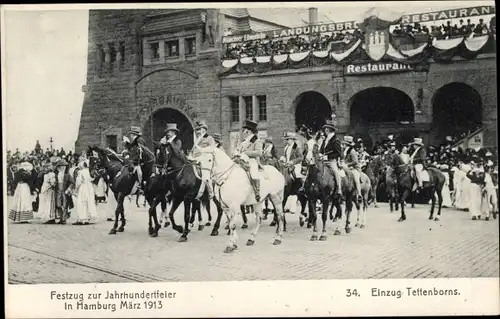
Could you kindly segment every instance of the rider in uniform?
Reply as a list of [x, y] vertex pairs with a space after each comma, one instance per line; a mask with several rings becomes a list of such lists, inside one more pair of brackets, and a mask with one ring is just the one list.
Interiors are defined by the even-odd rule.
[[410, 158], [410, 163], [414, 166], [415, 172], [416, 177], [419, 189], [421, 189], [423, 185], [421, 175], [425, 168], [426, 160], [427, 156], [425, 147], [424, 146], [422, 138], [414, 138], [414, 141], [409, 144], [414, 147], [412, 147]]
[[293, 132], [288, 132], [284, 134], [284, 138], [287, 144], [284, 149], [284, 156], [282, 156], [280, 160], [288, 168], [293, 180], [302, 179], [301, 170], [301, 165], [303, 158], [303, 154], [297, 142], [297, 135]]
[[236, 151], [233, 155], [233, 157], [238, 157], [244, 154], [249, 158], [250, 174], [252, 181], [252, 185], [254, 189], [256, 200], [260, 202], [260, 181], [259, 176], [260, 158], [262, 155], [262, 142], [258, 136], [258, 131], [257, 129], [258, 123], [247, 119], [242, 127], [242, 131], [244, 139], [238, 147]]
[[[197, 140], [196, 140], [192, 150], [192, 155], [195, 157], [209, 149], [216, 147], [216, 143], [212, 136], [208, 135], [208, 126], [204, 120], [201, 120], [196, 123], [195, 131], [197, 136]], [[202, 176], [202, 183], [198, 194], [196, 198], [198, 200], [203, 194], [206, 187], [210, 199], [212, 199], [214, 194], [211, 180], [210, 175], [210, 170], [207, 168], [202, 168], [201, 174]]]
[[354, 148], [354, 140], [352, 136], [346, 135], [343, 140], [343, 144], [347, 146], [343, 154], [343, 163], [344, 169], [350, 169], [353, 175], [358, 197], [360, 198], [363, 196], [361, 195], [360, 166], [358, 156], [358, 154]]
[[133, 173], [136, 174], [139, 189], [143, 189], [143, 184], [141, 164], [143, 148], [147, 145], [142, 137], [142, 134], [139, 127], [132, 126], [129, 134], [131, 138], [130, 147], [137, 147], [139, 154], [139, 158], [133, 160], [133, 164], [134, 168]]
[[320, 147], [319, 152], [322, 156], [322, 159], [327, 161], [328, 165], [332, 170], [338, 186], [336, 191], [337, 195], [342, 195], [341, 185], [341, 177], [339, 173], [338, 163], [342, 155], [342, 146], [340, 142], [336, 137], [335, 130], [336, 130], [333, 121], [327, 120], [323, 126], [323, 130], [325, 135], [325, 139], [321, 143]]

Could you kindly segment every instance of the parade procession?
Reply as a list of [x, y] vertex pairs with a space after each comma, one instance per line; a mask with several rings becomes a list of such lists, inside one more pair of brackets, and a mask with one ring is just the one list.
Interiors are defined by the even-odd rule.
[[[389, 16], [388, 9], [368, 10], [354, 21], [343, 22], [324, 8], [292, 9], [289, 18], [278, 18], [273, 9], [192, 9], [90, 10], [86, 83], [81, 88], [83, 99], [77, 139], [68, 152], [57, 139], [35, 138], [32, 149], [18, 149], [14, 137], [9, 140], [5, 168], [9, 243], [10, 283], [83, 282], [83, 269], [78, 276], [64, 270], [56, 276], [40, 268], [34, 274], [28, 264], [64, 264], [68, 267], [83, 267], [96, 282], [127, 281], [292, 279], [320, 278], [308, 269], [316, 267], [335, 278], [434, 277], [498, 276], [498, 166], [496, 84], [496, 43], [495, 6], [440, 8], [428, 13], [412, 12]], [[335, 262], [355, 263], [351, 269], [336, 270]], [[400, 266], [411, 258], [411, 265]]]

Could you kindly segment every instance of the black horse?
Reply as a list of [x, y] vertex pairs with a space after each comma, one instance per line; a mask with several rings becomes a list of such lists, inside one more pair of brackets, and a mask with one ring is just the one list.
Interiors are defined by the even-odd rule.
[[[187, 236], [189, 232], [189, 225], [191, 221], [190, 211], [192, 205], [196, 199], [201, 183], [201, 179], [197, 177], [201, 175], [201, 171], [196, 163], [189, 161], [183, 153], [175, 148], [169, 143], [161, 147], [160, 155], [166, 165], [167, 171], [164, 175], [166, 183], [170, 183], [172, 200], [172, 205], [169, 212], [169, 216], [173, 229], [182, 234], [178, 242], [183, 242], [187, 241]], [[184, 228], [175, 223], [174, 213], [182, 202], [184, 203]], [[218, 216], [211, 234], [213, 236], [217, 236], [222, 214], [222, 210], [216, 200], [215, 201], [218, 211]], [[201, 203], [205, 208], [210, 215], [210, 200], [206, 189], [200, 199]]]
[[[405, 207], [406, 198], [411, 193], [416, 181], [415, 176], [415, 172], [411, 165], [404, 162], [398, 155], [391, 157], [391, 166], [394, 170], [396, 178], [395, 184], [398, 201], [401, 207], [401, 215], [398, 221], [402, 221], [406, 220]], [[423, 189], [430, 189], [432, 203], [430, 213], [429, 220], [439, 221], [439, 217], [441, 216], [442, 200], [442, 192], [445, 182], [445, 176], [441, 171], [430, 166], [427, 170], [429, 177], [429, 181], [423, 183]], [[438, 210], [437, 215], [434, 219], [435, 204], [436, 200], [434, 196], [435, 192], [438, 198]]]
[[[103, 149], [96, 146], [89, 146], [87, 150], [87, 154], [90, 161], [90, 170], [95, 171], [104, 168], [109, 176], [110, 186], [118, 206], [115, 211], [115, 219], [113, 227], [108, 234], [115, 234], [118, 232], [123, 232], [126, 222], [123, 203], [126, 196], [131, 194], [137, 179], [124, 162], [114, 151], [107, 149]], [[143, 151], [140, 161], [140, 165], [142, 170], [144, 179], [147, 180], [152, 173], [154, 168], [154, 164], [155, 160], [152, 152]], [[139, 152], [136, 148], [130, 151], [131, 156], [139, 157]], [[121, 218], [121, 224], [118, 228], [118, 219]], [[98, 157], [94, 157], [94, 151]]]

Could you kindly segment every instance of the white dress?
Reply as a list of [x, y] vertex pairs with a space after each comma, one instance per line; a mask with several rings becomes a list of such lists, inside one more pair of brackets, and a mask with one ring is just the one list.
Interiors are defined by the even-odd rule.
[[49, 172], [44, 175], [44, 180], [40, 191], [39, 198], [40, 199], [38, 212], [36, 215], [37, 218], [44, 220], [52, 220], [56, 218], [55, 213], [55, 192], [54, 188], [56, 183], [55, 176], [55, 172]]
[[103, 199], [105, 202], [106, 198], [106, 184], [103, 177], [101, 176], [98, 181], [97, 185], [93, 184], [94, 185], [94, 189], [95, 195], [97, 199]]
[[469, 185], [467, 188], [469, 195], [468, 203], [468, 207], [470, 214], [471, 217], [478, 217], [482, 215], [482, 189], [480, 185], [471, 182], [469, 178], [467, 177], [465, 178], [469, 181]]
[[470, 166], [468, 165], [463, 165], [460, 168], [462, 179], [458, 180], [459, 186], [458, 184], [459, 193], [457, 193], [457, 198], [455, 203], [455, 207], [458, 209], [465, 209], [469, 208], [470, 191], [470, 187], [471, 183], [470, 179], [466, 177], [466, 172], [467, 174], [470, 170]]
[[449, 176], [448, 172], [443, 172], [443, 173], [445, 177], [445, 182], [442, 191], [442, 200], [443, 198], [442, 206], [445, 207], [449, 208], [452, 207], [452, 203], [449, 186]]
[[88, 168], [82, 168], [78, 173], [75, 184], [76, 198], [75, 205], [76, 217], [78, 222], [88, 222], [95, 221], [98, 217], [95, 202], [93, 186]]
[[27, 183], [28, 177], [33, 167], [31, 164], [24, 162], [19, 165], [19, 170], [23, 170], [25, 172], [18, 172], [17, 175], [24, 174], [24, 178], [21, 180], [19, 180], [16, 188], [14, 194], [12, 207], [9, 212], [9, 219], [15, 222], [26, 222], [30, 220], [34, 219], [33, 208], [32, 204], [33, 198], [29, 184]]

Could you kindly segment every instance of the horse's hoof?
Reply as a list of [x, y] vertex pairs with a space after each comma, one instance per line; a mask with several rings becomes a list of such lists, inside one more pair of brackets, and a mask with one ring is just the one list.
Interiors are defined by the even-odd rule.
[[178, 241], [179, 242], [187, 242], [187, 237], [183, 236], [181, 236]]
[[439, 221], [440, 220], [439, 217], [435, 217], [434, 220], [435, 221]]
[[112, 221], [110, 222], [115, 221], [111, 218], [107, 218], [107, 221]]
[[301, 218], [299, 221], [300, 228], [301, 227], [303, 227], [305, 223], [304, 222]]
[[319, 241], [326, 241], [327, 240], [327, 236], [326, 235], [322, 235], [319, 237]]
[[433, 220], [433, 216], [431, 216], [433, 215], [429, 216], [429, 220]]
[[232, 247], [226, 247], [224, 251], [224, 253], [230, 253], [234, 251], [235, 250], [234, 246]]
[[158, 232], [153, 232], [151, 235], [151, 237], [158, 237]]
[[334, 235], [341, 235], [341, 232], [339, 230], [335, 230], [334, 233]]
[[171, 225], [170, 224], [169, 222], [165, 222], [164, 227], [165, 228], [166, 228]]
[[190, 228], [194, 228], [194, 223], [191, 223], [190, 226]]
[[268, 226], [272, 227], [276, 226], [276, 222], [274, 221]]
[[250, 239], [248, 239], [246, 243], [247, 246], [250, 246], [254, 244], [256, 242], [254, 240]]
[[398, 222], [401, 222], [406, 220], [406, 218], [404, 217], [400, 217], [398, 220]]
[[229, 230], [229, 225], [226, 225], [225, 229], [228, 230]]
[[174, 230], [178, 232], [179, 233], [183, 233], [183, 228], [182, 226], [178, 226], [178, 225], [174, 227]]
[[346, 227], [345, 230], [347, 234], [351, 233], [351, 229], [352, 231], [351, 227]]
[[218, 236], [219, 232], [217, 230], [213, 230], [211, 233], [211, 236]]
[[151, 235], [153, 234], [153, 229], [150, 227], [148, 230], [148, 234]]
[[275, 239], [273, 243], [273, 245], [280, 245], [281, 244], [281, 240], [277, 239]]
[[241, 227], [241, 229], [247, 229], [248, 227], [248, 226], [245, 222]]
[[211, 222], [208, 222], [204, 225], [208, 227], [211, 226]]
[[265, 220], [267, 220], [268, 216], [267, 218], [267, 215], [264, 215], [262, 219]]
[[378, 204], [375, 204], [374, 206], [375, 208], [379, 208]]
[[116, 230], [119, 232], [124, 232], [124, 227], [120, 227]]
[[309, 229], [313, 226], [309, 223], [307, 225], [308, 230]]
[[114, 235], [118, 232], [114, 229], [113, 229], [112, 230], [111, 229], [109, 233], [110, 235]]
[[358, 222], [357, 224], [356, 222], [355, 227], [359, 227], [360, 226]]
[[198, 228], [199, 231], [202, 231], [203, 230], [205, 226], [203, 225], [199, 225]]
[[318, 240], [318, 237], [316, 235], [312, 235], [310, 239], [310, 241], [314, 241]]
[[362, 224], [360, 226], [361, 229], [365, 228], [365, 226], [366, 225]]

